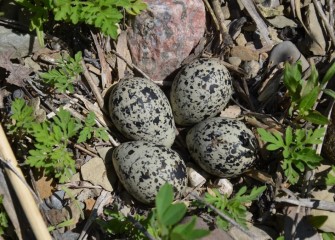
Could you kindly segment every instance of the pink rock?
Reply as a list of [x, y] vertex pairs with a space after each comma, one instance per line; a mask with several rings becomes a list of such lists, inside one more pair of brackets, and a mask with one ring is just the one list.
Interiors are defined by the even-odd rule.
[[192, 50], [198, 43], [204, 33], [206, 21], [205, 8], [202, 0], [181, 0], [177, 1], [171, 0], [145, 0], [148, 4], [148, 9], [135, 17], [132, 28], [128, 33], [128, 42], [134, 63], [154, 80], [159, 81], [163, 80], [180, 66], [181, 62], [189, 55]]

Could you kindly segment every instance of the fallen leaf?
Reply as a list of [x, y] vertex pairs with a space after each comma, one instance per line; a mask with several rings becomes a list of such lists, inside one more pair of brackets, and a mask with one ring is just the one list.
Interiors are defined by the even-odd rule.
[[25, 79], [29, 78], [29, 76], [32, 71], [31, 69], [25, 67], [25, 66], [18, 64], [12, 62], [11, 59], [14, 53], [14, 51], [13, 50], [9, 50], [4, 52], [0, 53], [0, 67], [4, 68], [5, 70], [9, 72], [9, 76], [6, 79], [7, 83], [15, 85], [19, 87], [23, 87], [25, 85], [24, 82]]

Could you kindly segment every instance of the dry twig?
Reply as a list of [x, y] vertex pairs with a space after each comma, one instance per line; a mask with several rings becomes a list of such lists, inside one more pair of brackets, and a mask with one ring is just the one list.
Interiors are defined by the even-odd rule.
[[317, 11], [323, 22], [328, 32], [332, 42], [332, 43], [335, 48], [335, 38], [333, 29], [330, 25], [325, 14], [322, 9], [322, 7], [320, 1], [314, 0], [313, 1], [313, 2]]
[[[36, 204], [33, 196], [23, 181], [24, 180], [24, 176], [21, 170], [18, 165], [17, 161], [9, 143], [1, 125], [0, 126], [0, 156], [4, 159], [9, 161], [12, 165], [16, 171], [14, 172], [10, 169], [6, 168], [5, 171], [12, 185], [20, 203], [35, 235], [36, 239], [41, 240], [52, 240], [46, 225]], [[16, 175], [16, 172], [20, 176]]]

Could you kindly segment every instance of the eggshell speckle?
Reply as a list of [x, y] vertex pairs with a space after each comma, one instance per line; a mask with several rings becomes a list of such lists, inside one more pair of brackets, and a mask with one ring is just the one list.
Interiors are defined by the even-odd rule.
[[237, 120], [218, 117], [214, 118], [208, 119], [194, 126], [187, 134], [186, 141], [188, 149], [192, 157], [198, 164], [202, 168], [210, 174], [220, 177], [233, 177], [238, 175], [251, 168], [256, 158], [256, 139], [251, 130], [247, 128], [243, 122]]
[[176, 124], [184, 126], [187, 126], [198, 123], [207, 118], [214, 117], [224, 109], [228, 102], [233, 92], [231, 75], [219, 59], [198, 59], [189, 64], [180, 71], [174, 80], [171, 89], [170, 97], [171, 105]]
[[123, 143], [114, 150], [112, 157], [114, 167], [120, 181], [128, 192], [135, 198], [141, 202], [148, 204], [153, 203], [159, 190], [166, 182], [171, 184], [174, 188], [175, 197], [177, 198], [181, 197], [185, 190], [187, 185], [187, 172], [185, 163], [180, 157], [177, 152], [167, 147], [143, 141], [135, 141]]
[[163, 91], [154, 83], [144, 78], [134, 77], [136, 78], [123, 79], [112, 88], [109, 100], [109, 113], [113, 123], [118, 130], [126, 137], [132, 140], [143, 140], [155, 142], [169, 147], [173, 144], [175, 137], [175, 125], [170, 104]]

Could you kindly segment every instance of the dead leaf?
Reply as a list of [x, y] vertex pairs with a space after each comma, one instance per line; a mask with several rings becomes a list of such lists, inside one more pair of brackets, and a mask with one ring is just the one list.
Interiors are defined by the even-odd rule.
[[[129, 50], [127, 46], [127, 33], [124, 31], [118, 36], [118, 40], [116, 48], [117, 53], [127, 60], [127, 62], [131, 62], [131, 58]], [[120, 79], [124, 78], [127, 67], [127, 65], [125, 61], [120, 58], [117, 58], [117, 66], [119, 79]]]
[[22, 65], [13, 63], [11, 60], [12, 56], [13, 56], [14, 52], [13, 50], [10, 50], [0, 53], [0, 67], [4, 68], [5, 70], [9, 72], [9, 76], [5, 80], [10, 84], [11, 84], [15, 85], [19, 87], [23, 87], [25, 85], [24, 82], [25, 79], [29, 78], [29, 76], [32, 71], [32, 70]]

